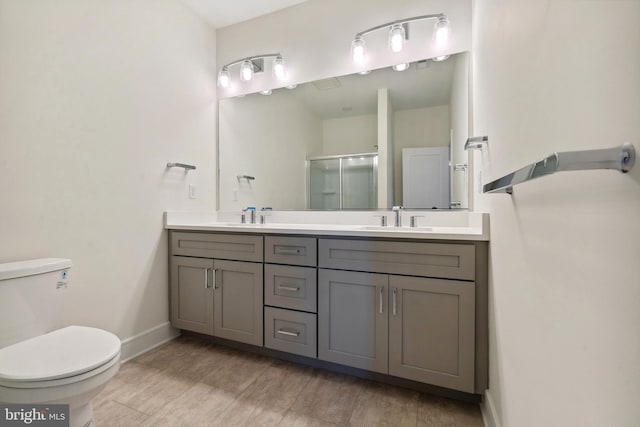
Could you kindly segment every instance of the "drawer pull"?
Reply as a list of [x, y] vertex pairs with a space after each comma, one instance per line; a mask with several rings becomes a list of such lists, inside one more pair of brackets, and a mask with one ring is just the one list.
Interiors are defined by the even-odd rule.
[[301, 289], [298, 287], [294, 287], [279, 285], [276, 287], [280, 290], [283, 290], [293, 292], [297, 292]]
[[300, 334], [301, 333], [297, 331], [293, 332], [281, 329], [280, 329], [276, 332], [279, 334], [285, 335], [288, 336], [298, 337]]
[[285, 255], [298, 255], [301, 253], [301, 249], [299, 248], [275, 247], [275, 252], [276, 254]]

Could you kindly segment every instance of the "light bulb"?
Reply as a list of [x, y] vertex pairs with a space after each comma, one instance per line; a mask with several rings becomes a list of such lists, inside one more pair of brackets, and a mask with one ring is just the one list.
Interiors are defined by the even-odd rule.
[[402, 24], [394, 24], [391, 28], [389, 34], [389, 45], [393, 53], [397, 53], [401, 51], [403, 47], [405, 39], [405, 32], [404, 28]]
[[353, 61], [357, 63], [361, 63], [364, 61], [365, 45], [364, 41], [361, 36], [356, 36], [352, 42], [351, 47], [351, 52]]
[[272, 90], [271, 89], [267, 89], [265, 90], [259, 91], [260, 94], [265, 95], [270, 95], [272, 94]]
[[245, 81], [249, 81], [252, 79], [253, 73], [253, 65], [251, 61], [249, 60], [245, 60], [242, 64], [240, 70], [240, 76], [241, 80]]
[[404, 71], [408, 69], [410, 65], [409, 63], [399, 63], [401, 64], [397, 64], [392, 67], [395, 71]]
[[225, 65], [220, 71], [218, 75], [218, 86], [221, 88], [228, 88], [230, 85], [230, 77], [229, 72], [227, 67]]
[[438, 20], [434, 26], [434, 32], [436, 44], [439, 46], [445, 45], [448, 39], [450, 30], [449, 21], [442, 15]]
[[283, 60], [282, 56], [278, 56], [274, 59], [273, 64], [273, 76], [280, 80], [285, 80], [287, 76], [286, 77], [286, 72], [284, 60]]
[[431, 59], [435, 62], [439, 62], [444, 61], [450, 57], [450, 55], [441, 55], [443, 56], [438, 56]]

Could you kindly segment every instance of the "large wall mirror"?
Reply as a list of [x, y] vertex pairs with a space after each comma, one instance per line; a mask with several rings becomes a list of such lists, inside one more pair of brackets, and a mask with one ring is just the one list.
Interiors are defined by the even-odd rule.
[[372, 209], [403, 205], [407, 208], [448, 209], [468, 207], [468, 191], [467, 154], [462, 147], [468, 135], [469, 113], [469, 56], [466, 52], [453, 55], [442, 61], [427, 59], [411, 63], [405, 71], [396, 71], [392, 67], [374, 70], [367, 74], [346, 75], [274, 90], [269, 94], [255, 94], [220, 100], [219, 108], [219, 209], [224, 211], [237, 210], [247, 206], [268, 207], [278, 210], [335, 209]]

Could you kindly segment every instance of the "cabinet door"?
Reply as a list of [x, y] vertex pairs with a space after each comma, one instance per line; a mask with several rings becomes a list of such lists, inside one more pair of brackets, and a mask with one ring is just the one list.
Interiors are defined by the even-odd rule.
[[214, 260], [215, 276], [214, 289], [215, 287], [214, 336], [259, 346], [263, 346], [263, 265], [258, 263]]
[[388, 369], [388, 275], [320, 269], [318, 278], [318, 355], [320, 359], [368, 370], [385, 373]]
[[171, 256], [171, 280], [170, 284], [171, 298], [171, 322], [174, 327], [181, 329], [212, 335], [214, 331], [213, 320], [214, 297], [213, 286], [213, 260], [206, 259]]
[[390, 302], [389, 331], [389, 374], [470, 393], [474, 393], [474, 368], [475, 286], [473, 282], [394, 276], [389, 276]]

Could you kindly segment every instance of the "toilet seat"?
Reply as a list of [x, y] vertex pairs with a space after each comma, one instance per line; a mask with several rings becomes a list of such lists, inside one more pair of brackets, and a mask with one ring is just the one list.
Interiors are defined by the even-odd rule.
[[94, 328], [77, 326], [70, 326], [0, 349], [0, 386], [20, 388], [31, 388], [48, 387], [66, 384], [79, 381], [99, 374], [119, 362], [121, 344], [119, 338], [106, 331]]

